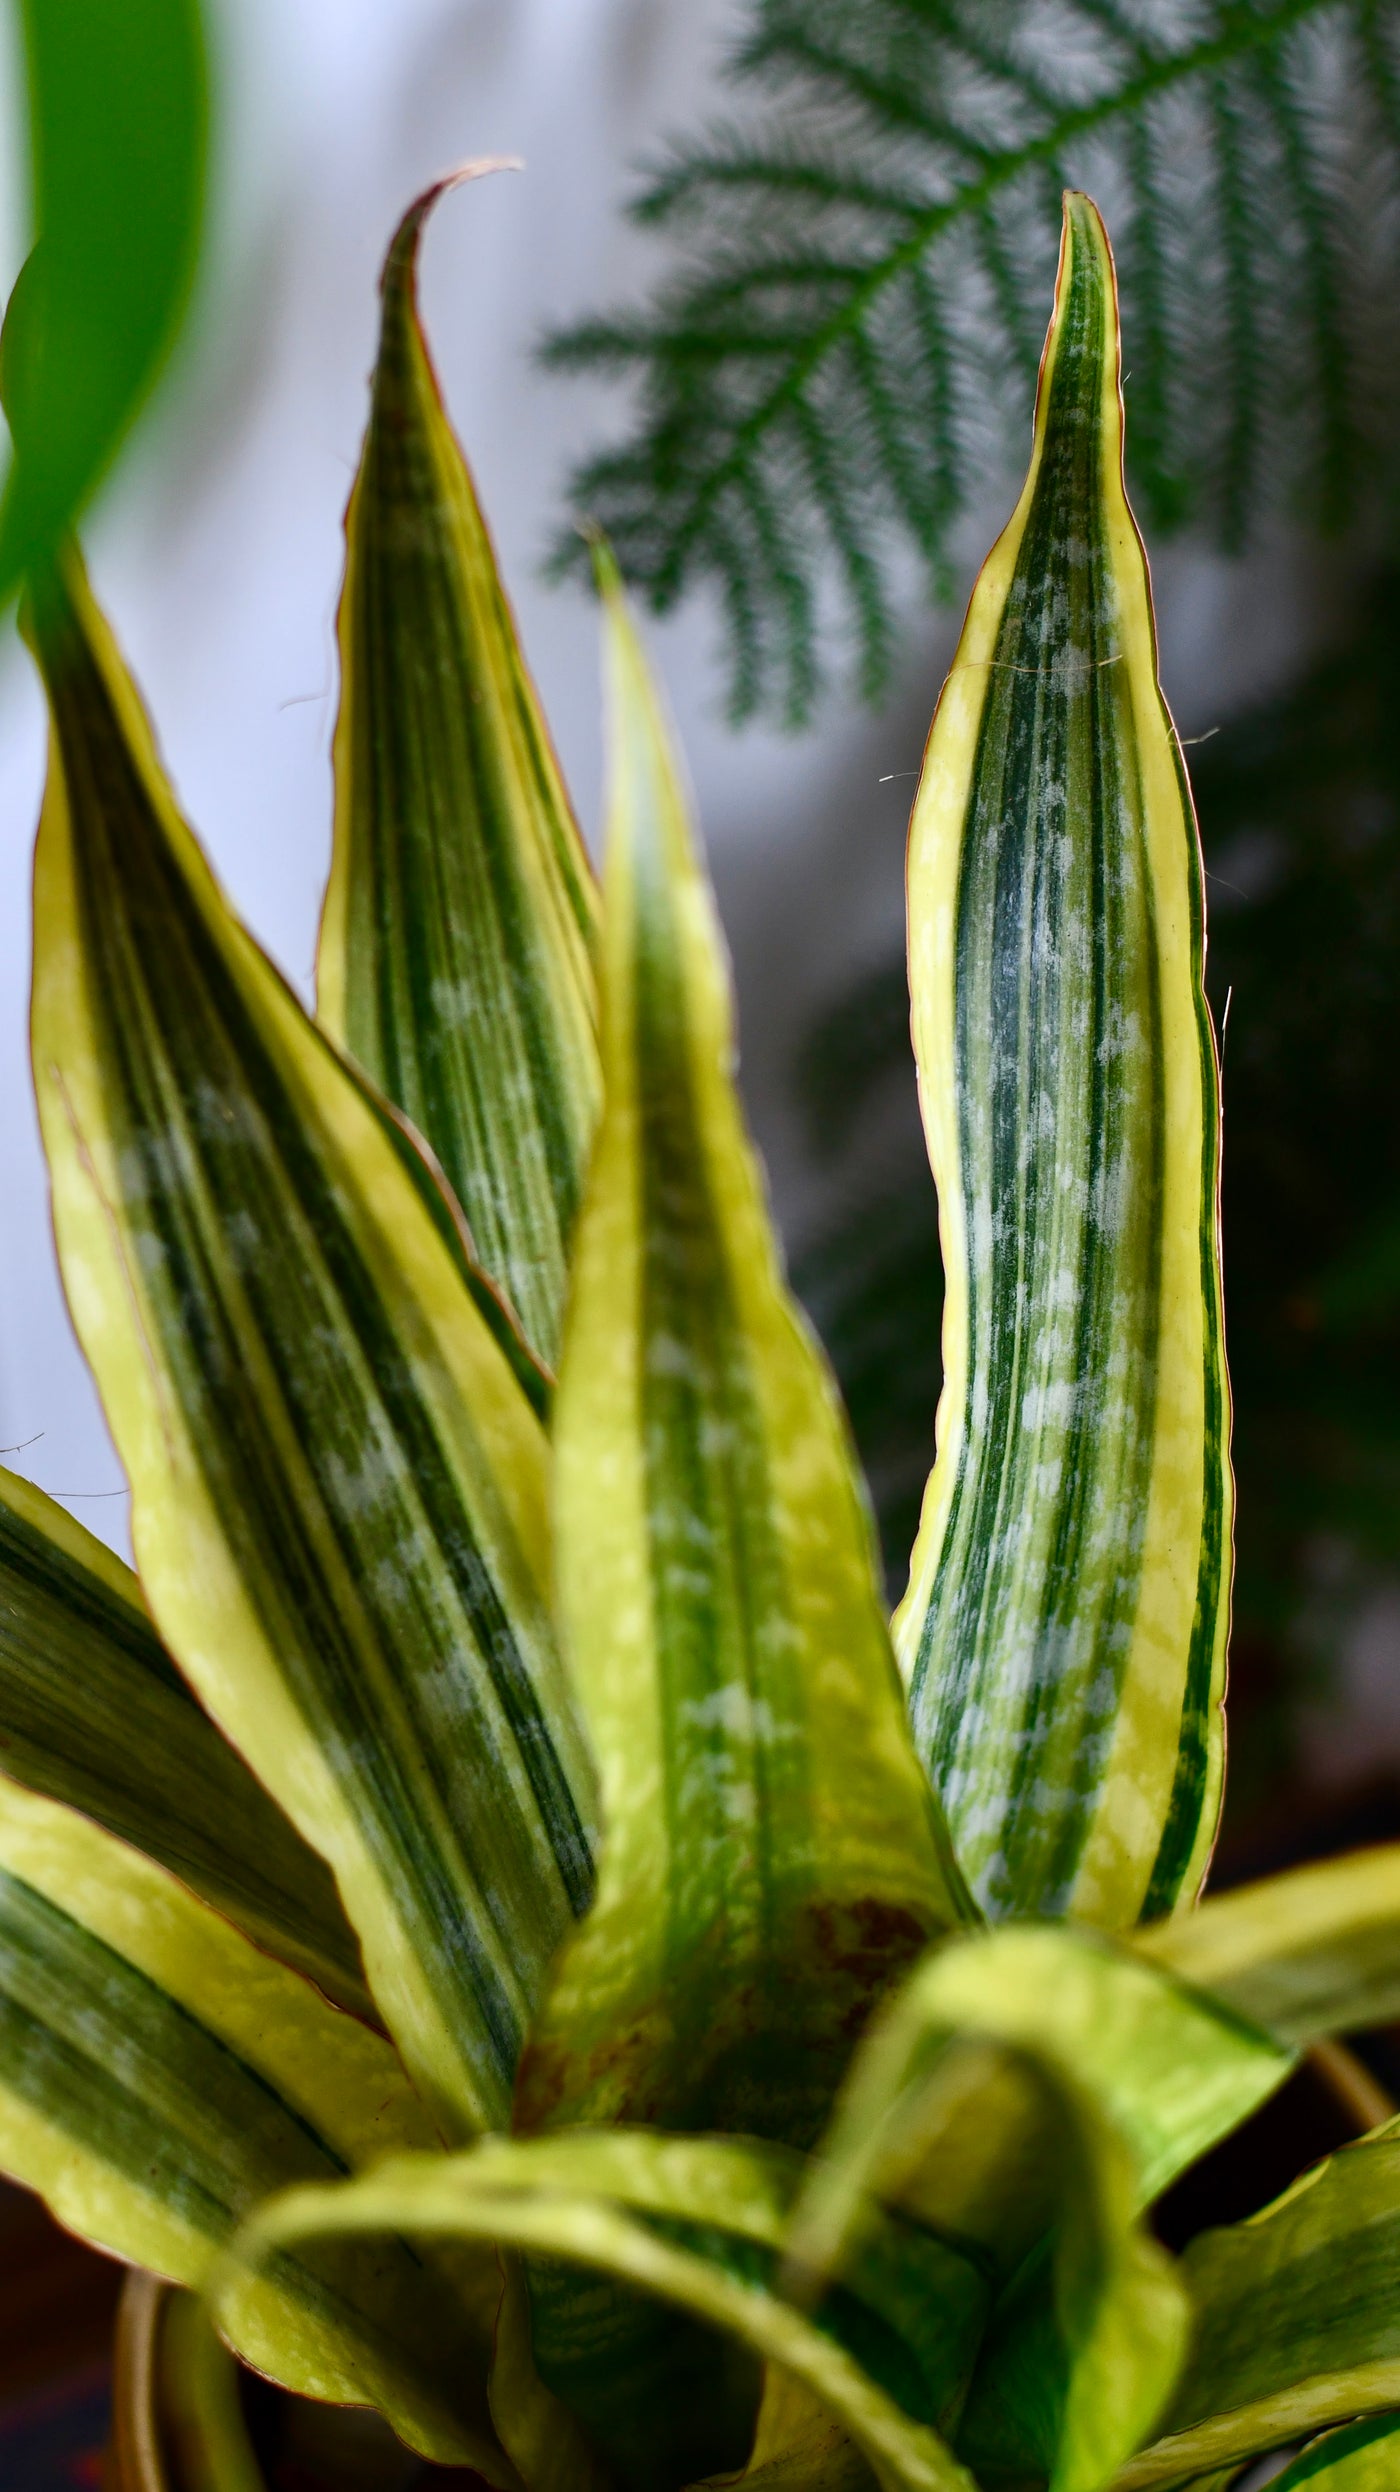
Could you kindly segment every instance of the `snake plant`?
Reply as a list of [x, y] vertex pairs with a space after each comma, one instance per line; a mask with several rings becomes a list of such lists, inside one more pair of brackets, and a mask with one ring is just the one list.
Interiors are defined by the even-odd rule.
[[[333, 854], [312, 1017], [233, 915], [178, 810], [144, 713], [73, 552], [31, 578], [27, 625], [53, 718], [35, 881], [34, 1070], [67, 1295], [131, 1484], [135, 1575], [20, 1479], [0, 1495], [0, 2163], [88, 2240], [203, 2295], [228, 2348], [293, 2393], [376, 2408], [413, 2449], [515, 2492], [662, 2492], [722, 2475], [765, 2492], [1087, 2492], [1226, 2484], [1257, 2453], [1308, 2441], [1291, 2481], [1361, 2492], [1400, 2469], [1400, 2124], [1345, 2148], [1255, 2219], [1166, 2254], [1148, 2212], [1176, 2174], [1248, 2118], [1319, 2038], [1400, 2016], [1400, 1849], [1339, 1861], [1201, 1903], [1220, 1794], [1231, 1514], [1216, 1217], [1219, 1120], [1195, 828], [1180, 749], [1158, 686], [1146, 562], [1123, 491], [1116, 286], [1097, 210], [1070, 194], [1026, 487], [980, 578], [931, 734], [909, 845], [912, 1020], [948, 1270], [939, 1443], [905, 1601], [888, 1627], [843, 1413], [786, 1283], [736, 1089], [725, 958], [667, 724], [605, 550], [599, 550], [612, 780], [601, 892], [594, 883], [415, 313], [415, 259], [429, 192], [389, 251], [368, 435], [347, 518]], [[174, 2403], [237, 2420], [217, 2342], [187, 2303]]]

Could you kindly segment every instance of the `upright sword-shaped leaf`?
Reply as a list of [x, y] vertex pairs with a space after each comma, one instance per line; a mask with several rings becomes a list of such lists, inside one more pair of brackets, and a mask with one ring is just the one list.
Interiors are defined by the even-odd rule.
[[[556, 1415], [556, 1563], [562, 1632], [599, 1767], [605, 1838], [597, 1905], [571, 1940], [521, 2066], [517, 2113], [528, 2128], [626, 2120], [813, 2142], [872, 2001], [964, 1904], [933, 1798], [914, 1754], [874, 1577], [871, 1534], [834, 1391], [784, 1281], [732, 1075], [732, 1025], [726, 964], [667, 735], [634, 633], [613, 583], [606, 622], [611, 768], [603, 987], [605, 1105], [580, 1227]], [[742, 2460], [745, 2432], [699, 2445], [724, 2407], [720, 2383], [682, 2393], [675, 2364], [620, 2322], [612, 2342], [614, 2411], [624, 2408], [630, 2448], [603, 2437], [630, 2480]], [[547, 2297], [532, 2274], [536, 2350], [545, 2379], [578, 2402], [580, 2335], [603, 2338], [597, 2290], [571, 2280]]]
[[365, 450], [346, 518], [347, 566], [339, 623], [343, 691], [335, 742], [336, 807], [333, 857], [317, 963], [320, 1017], [429, 1139], [464, 1209], [482, 1265], [506, 1295], [537, 1355], [554, 1368], [572, 1234], [600, 1092], [592, 955], [596, 889], [518, 640], [470, 475], [445, 414], [418, 320], [414, 279], [422, 224], [438, 196], [485, 163], [429, 188], [403, 218], [384, 267], [382, 329]]
[[568, 1340], [556, 1413], [556, 1563], [562, 1630], [599, 1766], [606, 1839], [598, 1902], [568, 1947], [522, 2071], [521, 2098], [531, 2125], [585, 2117], [738, 2128], [810, 2144], [850, 2052], [850, 2016], [958, 1914], [957, 1879], [909, 1739], [873, 1577], [870, 1529], [834, 1394], [817, 1350], [787, 1292], [732, 1077], [731, 1005], [714, 908], [695, 854], [675, 764], [639, 644], [606, 562], [608, 695], [612, 758], [604, 993], [606, 1104], [581, 1224]]
[[336, 1876], [384, 2020], [449, 2134], [505, 2122], [519, 2043], [564, 1930], [591, 1893], [591, 1769], [548, 1616], [547, 1441], [381, 1113], [229, 911], [166, 785], [138, 699], [74, 562], [35, 589], [33, 630], [54, 716], [50, 776], [36, 855], [34, 1061], [65, 1287], [131, 1481], [135, 1555], [158, 1628], [201, 1698]]
[[933, 726], [911, 825], [908, 867], [912, 1024], [947, 1275], [938, 1449], [897, 1632], [917, 1733], [974, 1892], [992, 1915], [1068, 1913], [1118, 1928], [1196, 1893], [1213, 1843], [1221, 1783], [1232, 1494], [1217, 1241], [1218, 1087], [1213, 1035], [1202, 988], [1203, 898], [1196, 830], [1179, 744], [1160, 691], [1146, 559], [1123, 490], [1116, 292], [1108, 241], [1092, 202], [1068, 193], [1055, 307], [1042, 367], [1031, 468], [1015, 513], [982, 572]]

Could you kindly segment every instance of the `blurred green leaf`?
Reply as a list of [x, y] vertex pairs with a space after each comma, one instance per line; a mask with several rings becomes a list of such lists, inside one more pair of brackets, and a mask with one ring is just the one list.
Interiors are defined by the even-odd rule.
[[16, 456], [0, 508], [0, 594], [7, 593], [58, 538], [105, 474], [160, 368], [190, 292], [203, 220], [208, 127], [208, 71], [199, 0], [18, 0], [27, 66], [34, 249], [10, 301], [0, 374]]

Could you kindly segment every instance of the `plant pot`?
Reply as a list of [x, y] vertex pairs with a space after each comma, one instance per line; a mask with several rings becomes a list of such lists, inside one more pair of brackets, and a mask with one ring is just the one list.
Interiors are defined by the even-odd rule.
[[[258, 2468], [269, 2492], [414, 2492], [487, 2492], [481, 2478], [463, 2469], [433, 2466], [409, 2453], [378, 2415], [365, 2410], [330, 2406], [291, 2396], [247, 2371], [239, 2373], [239, 2397], [248, 2436], [248, 2463]], [[198, 2492], [179, 2456], [179, 2427], [169, 2412], [170, 2374], [162, 2383], [162, 2331], [186, 2300], [175, 2289], [135, 2269], [126, 2278], [119, 2305], [114, 2346], [112, 2414], [105, 2492]]]
[[169, 2287], [143, 2272], [132, 2270], [126, 2278], [119, 2303], [114, 2344], [112, 2426], [108, 2465], [108, 2492], [178, 2492], [166, 2470], [159, 2425], [157, 2386], [157, 2356], [160, 2322]]

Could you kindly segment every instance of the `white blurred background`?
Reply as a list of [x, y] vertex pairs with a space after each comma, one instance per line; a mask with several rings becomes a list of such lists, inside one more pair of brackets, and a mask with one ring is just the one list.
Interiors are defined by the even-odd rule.
[[[308, 999], [316, 919], [328, 851], [340, 526], [364, 417], [380, 258], [397, 216], [424, 180], [471, 153], [517, 152], [528, 168], [457, 193], [439, 212], [424, 249], [424, 309], [450, 407], [475, 467], [536, 672], [588, 834], [596, 833], [601, 783], [594, 622], [584, 594], [542, 584], [540, 558], [561, 517], [564, 472], [622, 413], [602, 389], [540, 375], [530, 357], [543, 326], [635, 293], [655, 262], [621, 215], [637, 159], [719, 102], [718, 69], [736, 0], [264, 0], [225, 0], [219, 22], [222, 137], [213, 261], [176, 370], [87, 533], [96, 583], [145, 690], [180, 797], [240, 910]], [[881, 717], [832, 704], [807, 739], [725, 728], [714, 616], [699, 605], [651, 633], [687, 752], [736, 965], [747, 1093], [786, 1235], [797, 1241], [822, 1214], [824, 1177], [806, 1158], [789, 1086], [793, 1051], [816, 1006], [891, 945], [902, 911], [902, 836], [915, 766], [958, 618], [913, 615], [899, 689]], [[8, 1459], [120, 1548], [127, 1544], [120, 1473], [69, 1327], [55, 1268], [27, 1066], [28, 872], [43, 765], [40, 707], [30, 669], [6, 624], [0, 671], [0, 1441]], [[1180, 550], [1158, 566], [1165, 680], [1184, 731], [1199, 734], [1284, 675], [1326, 624], [1326, 599], [1309, 560], [1281, 540], [1241, 567]], [[0, 273], [8, 285], [22, 248], [13, 164], [0, 191]], [[1005, 512], [991, 505], [967, 529], [969, 551], [987, 542]], [[876, 1158], [893, 1138], [876, 1128], [861, 1146]]]

